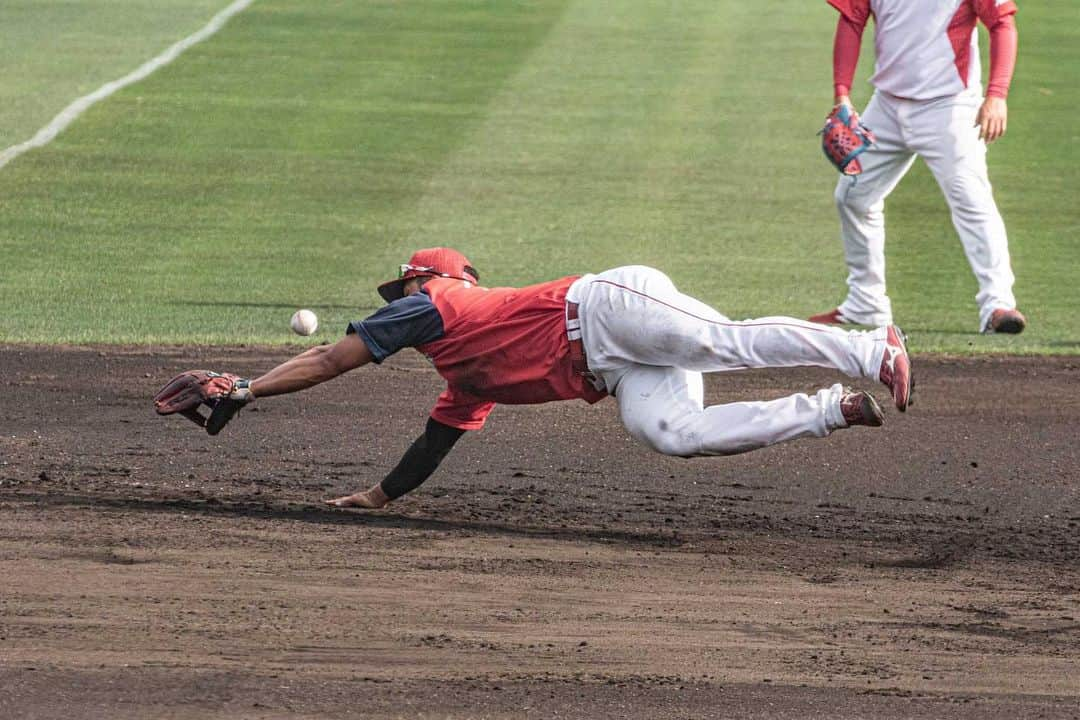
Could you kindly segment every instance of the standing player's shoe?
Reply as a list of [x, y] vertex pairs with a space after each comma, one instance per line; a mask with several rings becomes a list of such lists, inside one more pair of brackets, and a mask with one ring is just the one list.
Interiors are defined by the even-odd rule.
[[913, 378], [910, 357], [906, 348], [906, 336], [895, 324], [887, 327], [886, 343], [884, 355], [879, 372], [879, 379], [890, 391], [896, 406], [901, 412], [905, 411], [910, 403], [913, 384]]
[[854, 391], [849, 388], [845, 388], [840, 400], [840, 404], [843, 417], [848, 427], [859, 425], [874, 427], [880, 427], [884, 421], [883, 413], [878, 403], [870, 393], [863, 391]]
[[839, 308], [835, 308], [834, 310], [809, 317], [808, 321], [820, 324], [835, 325], [854, 324], [844, 316]]
[[1027, 323], [1024, 315], [1015, 309], [1008, 309], [1000, 308], [993, 311], [986, 327], [983, 332], [988, 333], [1019, 334], [1025, 329]]

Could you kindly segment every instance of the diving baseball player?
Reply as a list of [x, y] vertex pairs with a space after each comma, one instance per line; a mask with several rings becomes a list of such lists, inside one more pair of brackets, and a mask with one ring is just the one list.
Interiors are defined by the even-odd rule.
[[[1016, 307], [1006, 230], [992, 194], [986, 166], [986, 145], [1005, 134], [1007, 115], [1006, 97], [1013, 73], [1017, 51], [1016, 6], [1012, 0], [826, 0], [840, 12], [834, 40], [835, 107], [825, 126], [826, 139], [840, 122], [860, 125], [848, 98], [868, 17], [874, 16], [876, 63], [871, 82], [876, 88], [860, 120], [872, 133], [871, 137], [826, 145], [826, 152], [843, 173], [834, 191], [848, 271], [848, 296], [837, 309], [809, 318], [819, 323], [888, 325], [894, 316], [886, 291], [884, 201], [919, 156], [925, 160], [944, 194], [968, 260], [978, 282], [979, 331], [1019, 334], [1027, 323]], [[990, 69], [986, 95], [983, 99], [976, 25], [978, 19], [990, 30]]]
[[377, 508], [421, 485], [430, 475], [465, 431], [480, 429], [497, 403], [524, 404], [579, 398], [593, 404], [608, 395], [615, 396], [623, 424], [635, 438], [658, 452], [681, 457], [736, 454], [798, 437], [819, 436], [854, 425], [881, 426], [882, 411], [870, 394], [839, 385], [765, 402], [742, 402], [704, 407], [702, 373], [750, 368], [816, 366], [836, 369], [850, 377], [878, 379], [887, 386], [899, 411], [908, 408], [912, 386], [911, 364], [901, 331], [893, 325], [870, 331], [848, 331], [780, 316], [734, 323], [709, 306], [679, 292], [665, 274], [649, 267], [631, 266], [519, 288], [479, 286], [479, 274], [462, 254], [446, 247], [417, 251], [400, 269], [399, 277], [378, 287], [388, 304], [364, 320], [351, 322], [344, 337], [332, 345], [317, 346], [252, 380], [200, 370], [184, 373], [170, 381], [154, 399], [159, 414], [182, 413], [216, 435], [239, 409], [254, 399], [306, 389], [370, 362], [379, 363], [403, 348], [414, 347], [428, 358], [448, 384], [436, 401], [425, 430], [385, 479], [368, 490], [326, 501], [332, 505]]

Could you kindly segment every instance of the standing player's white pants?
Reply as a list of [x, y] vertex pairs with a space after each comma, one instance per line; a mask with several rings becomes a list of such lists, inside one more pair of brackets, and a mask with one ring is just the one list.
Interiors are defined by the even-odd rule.
[[930, 100], [906, 100], [876, 90], [861, 118], [863, 123], [874, 132], [878, 142], [859, 157], [864, 172], [857, 176], [841, 176], [835, 191], [848, 270], [849, 295], [839, 309], [846, 318], [854, 322], [878, 326], [892, 323], [891, 305], [886, 292], [884, 242], [884, 201], [912, 165], [917, 154], [924, 159], [945, 195], [956, 230], [979, 286], [976, 298], [980, 315], [980, 330], [984, 330], [994, 309], [1016, 307], [1012, 289], [1015, 278], [1011, 269], [1005, 226], [994, 201], [987, 171], [985, 143], [979, 139], [975, 119], [982, 99], [974, 92]]
[[825, 435], [846, 425], [839, 406], [843, 387], [838, 384], [810, 396], [801, 394], [766, 402], [743, 402], [704, 407], [702, 373], [766, 367], [818, 366], [836, 369], [851, 377], [877, 378], [885, 347], [885, 328], [870, 332], [850, 331], [782, 317], [734, 322], [703, 303], [679, 292], [666, 274], [651, 268], [633, 265], [582, 277], [571, 286], [566, 299], [578, 303], [583, 343], [589, 368], [617, 398], [622, 422], [636, 439], [663, 453], [676, 456], [721, 455], [740, 453], [797, 437]]

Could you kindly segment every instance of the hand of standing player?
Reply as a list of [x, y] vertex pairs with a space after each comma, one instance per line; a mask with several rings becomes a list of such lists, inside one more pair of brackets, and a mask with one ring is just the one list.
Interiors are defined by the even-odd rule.
[[978, 112], [975, 124], [980, 128], [979, 137], [987, 143], [991, 143], [1005, 134], [1007, 122], [1007, 104], [1004, 98], [991, 96], [986, 97]]

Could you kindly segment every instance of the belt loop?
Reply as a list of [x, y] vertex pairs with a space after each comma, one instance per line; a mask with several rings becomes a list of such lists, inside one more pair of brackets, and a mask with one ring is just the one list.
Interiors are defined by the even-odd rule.
[[579, 307], [578, 303], [566, 302], [566, 318], [567, 336], [570, 341], [580, 341], [582, 336], [581, 331], [581, 324], [579, 316]]
[[575, 373], [581, 376], [598, 390], [602, 390], [603, 383], [589, 369], [582, 340], [581, 325], [579, 314], [579, 304], [567, 301], [566, 306], [566, 318], [567, 334], [572, 368]]

